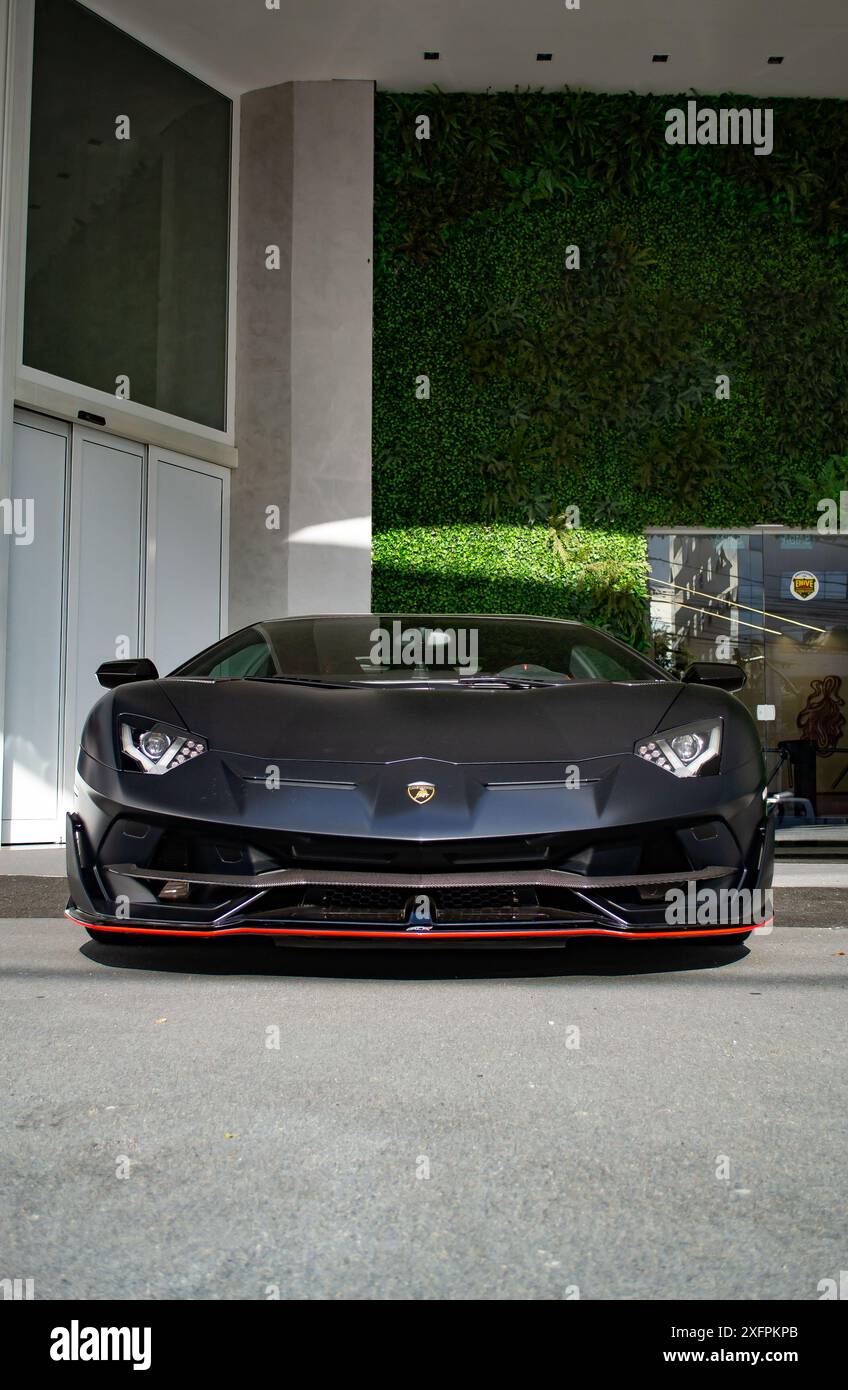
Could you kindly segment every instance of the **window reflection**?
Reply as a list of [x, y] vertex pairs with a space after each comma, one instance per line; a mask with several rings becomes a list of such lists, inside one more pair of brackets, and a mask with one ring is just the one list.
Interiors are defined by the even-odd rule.
[[226, 426], [227, 297], [231, 104], [227, 99], [71, 0], [36, 0], [28, 212], [24, 350], [24, 364], [115, 395], [118, 377], [128, 377], [130, 399], [220, 430]]
[[648, 533], [652, 627], [656, 658], [670, 669], [681, 670], [697, 659], [737, 660], [747, 672], [748, 684], [738, 695], [758, 721], [770, 769], [783, 747], [788, 758], [768, 790], [780, 797], [778, 839], [794, 850], [815, 844], [848, 842], [848, 610], [847, 605], [848, 537], [760, 529], [735, 533], [704, 532]]

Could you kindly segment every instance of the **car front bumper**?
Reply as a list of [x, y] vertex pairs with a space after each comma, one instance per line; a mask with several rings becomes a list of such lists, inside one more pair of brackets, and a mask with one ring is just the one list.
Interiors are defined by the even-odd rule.
[[[159, 868], [127, 862], [105, 864], [96, 858], [82, 818], [68, 815], [67, 858], [71, 894], [66, 915], [80, 925], [118, 940], [127, 936], [205, 942], [252, 938], [288, 945], [393, 946], [417, 949], [422, 940], [441, 946], [557, 946], [586, 937], [635, 942], [702, 938], [731, 941], [770, 924], [771, 914], [761, 906], [771, 885], [774, 854], [774, 817], [763, 819], [744, 859], [736, 864], [701, 864], [690, 869], [649, 873], [581, 874], [548, 868], [405, 873], [299, 868], [243, 873]], [[682, 926], [668, 919], [666, 894], [673, 887], [695, 903], [703, 889], [733, 894], [745, 889], [730, 919], [704, 924], [691, 912]], [[215, 902], [178, 901], [183, 893], [215, 896]], [[164, 902], [159, 895], [166, 887], [178, 900]], [[146, 895], [144, 901], [132, 900], [136, 886]]]

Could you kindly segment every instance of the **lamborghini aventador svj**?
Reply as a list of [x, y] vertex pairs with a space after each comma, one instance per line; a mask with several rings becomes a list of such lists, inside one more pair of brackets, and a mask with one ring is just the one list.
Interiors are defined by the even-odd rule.
[[618, 641], [582, 623], [521, 617], [367, 615], [302, 617], [257, 623], [223, 639], [162, 679], [147, 659], [107, 662], [97, 672], [107, 692], [92, 710], [82, 733], [74, 808], [68, 819], [69, 915], [99, 941], [261, 938], [281, 944], [552, 946], [585, 936], [632, 941], [741, 939], [763, 921], [773, 867], [773, 818], [767, 810], [763, 756], [755, 722], [731, 692], [745, 682], [738, 666], [699, 662], [680, 680]]

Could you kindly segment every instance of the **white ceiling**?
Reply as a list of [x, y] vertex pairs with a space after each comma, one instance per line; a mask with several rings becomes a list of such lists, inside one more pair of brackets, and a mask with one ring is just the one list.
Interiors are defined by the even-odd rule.
[[[606, 91], [736, 91], [764, 95], [848, 96], [848, 0], [580, 0], [580, 11], [569, 11], [564, 0], [279, 0], [280, 11], [268, 10], [265, 0], [87, 0], [90, 7], [229, 94], [290, 80], [345, 78], [374, 79], [382, 89], [419, 90], [436, 83], [446, 90], [508, 89], [513, 86], [577, 86]], [[424, 61], [424, 50], [439, 50], [439, 62]], [[669, 53], [667, 64], [652, 63], [653, 53]], [[551, 63], [536, 62], [536, 52], [552, 52]], [[769, 55], [784, 55], [783, 65], [766, 65]]]

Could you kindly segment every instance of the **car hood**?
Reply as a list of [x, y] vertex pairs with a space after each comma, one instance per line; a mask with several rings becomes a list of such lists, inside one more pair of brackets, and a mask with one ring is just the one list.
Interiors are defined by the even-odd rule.
[[157, 684], [189, 730], [206, 738], [216, 750], [258, 757], [382, 763], [419, 756], [455, 762], [574, 760], [632, 751], [634, 741], [655, 731], [683, 689], [677, 682], [612, 683], [580, 682], [549, 689], [389, 688], [370, 686], [325, 689], [259, 681], [206, 682], [166, 678]]

